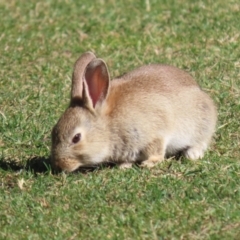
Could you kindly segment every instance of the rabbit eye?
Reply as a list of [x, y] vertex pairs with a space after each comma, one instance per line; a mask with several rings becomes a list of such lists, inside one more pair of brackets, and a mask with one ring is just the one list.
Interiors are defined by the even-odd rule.
[[73, 137], [72, 141], [74, 144], [78, 143], [81, 139], [81, 134], [79, 133], [77, 134]]

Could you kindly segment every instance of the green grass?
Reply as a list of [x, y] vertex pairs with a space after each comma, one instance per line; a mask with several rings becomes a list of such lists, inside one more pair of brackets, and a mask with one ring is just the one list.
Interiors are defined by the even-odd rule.
[[[240, 233], [240, 46], [240, 23], [239, 18], [240, 6], [238, 0], [198, 1], [183, 0], [179, 1], [152, 0], [140, 1], [126, 0], [92, 1], [86, 0], [76, 1], [66, 0], [28, 1], [0, 1], [0, 135], [0, 239], [171, 239], [239, 239]], [[186, 70], [193, 75], [205, 91], [211, 95], [218, 107], [219, 119], [215, 139], [210, 149], [202, 161], [190, 162], [183, 158], [179, 161], [169, 160], [153, 169], [141, 169], [137, 167], [124, 171], [115, 168], [101, 167], [93, 171], [86, 171], [67, 175], [63, 174], [53, 175], [48, 166], [44, 168], [44, 163], [48, 161], [51, 129], [69, 102], [70, 82], [73, 64], [80, 54], [90, 50], [107, 61], [111, 76], [116, 76], [143, 64], [158, 62], [170, 64]]]

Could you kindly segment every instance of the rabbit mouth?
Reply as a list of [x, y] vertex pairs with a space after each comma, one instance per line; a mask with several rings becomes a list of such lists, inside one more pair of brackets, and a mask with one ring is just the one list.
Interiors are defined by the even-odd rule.
[[55, 160], [57, 159], [52, 160], [52, 167], [55, 171], [59, 172], [60, 171], [68, 172], [72, 172], [76, 170], [82, 165], [79, 161], [80, 160], [67, 158], [61, 158], [63, 159], [59, 159]]

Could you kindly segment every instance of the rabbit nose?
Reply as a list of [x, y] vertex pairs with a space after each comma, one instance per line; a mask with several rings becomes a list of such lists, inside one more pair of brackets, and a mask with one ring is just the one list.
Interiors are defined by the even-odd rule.
[[59, 172], [59, 171], [72, 172], [74, 171], [81, 166], [81, 164], [77, 159], [73, 158], [53, 158], [51, 159], [52, 169], [53, 167], [54, 171]]

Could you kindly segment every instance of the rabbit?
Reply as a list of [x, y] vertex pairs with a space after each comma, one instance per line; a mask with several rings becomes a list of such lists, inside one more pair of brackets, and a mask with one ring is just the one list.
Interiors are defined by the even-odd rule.
[[173, 66], [158, 64], [145, 65], [110, 81], [108, 69], [105, 62], [90, 52], [86, 52], [76, 60], [72, 77], [72, 83], [70, 105], [53, 128], [52, 133], [51, 162], [53, 169], [69, 172], [75, 171], [80, 167], [96, 165], [107, 162], [116, 163], [121, 168], [130, 168], [135, 162], [141, 166], [150, 168], [163, 161], [166, 156], [174, 156], [180, 152], [187, 158], [193, 160], [202, 159], [215, 131], [217, 112], [213, 101], [199, 86], [196, 82], [188, 73]]

